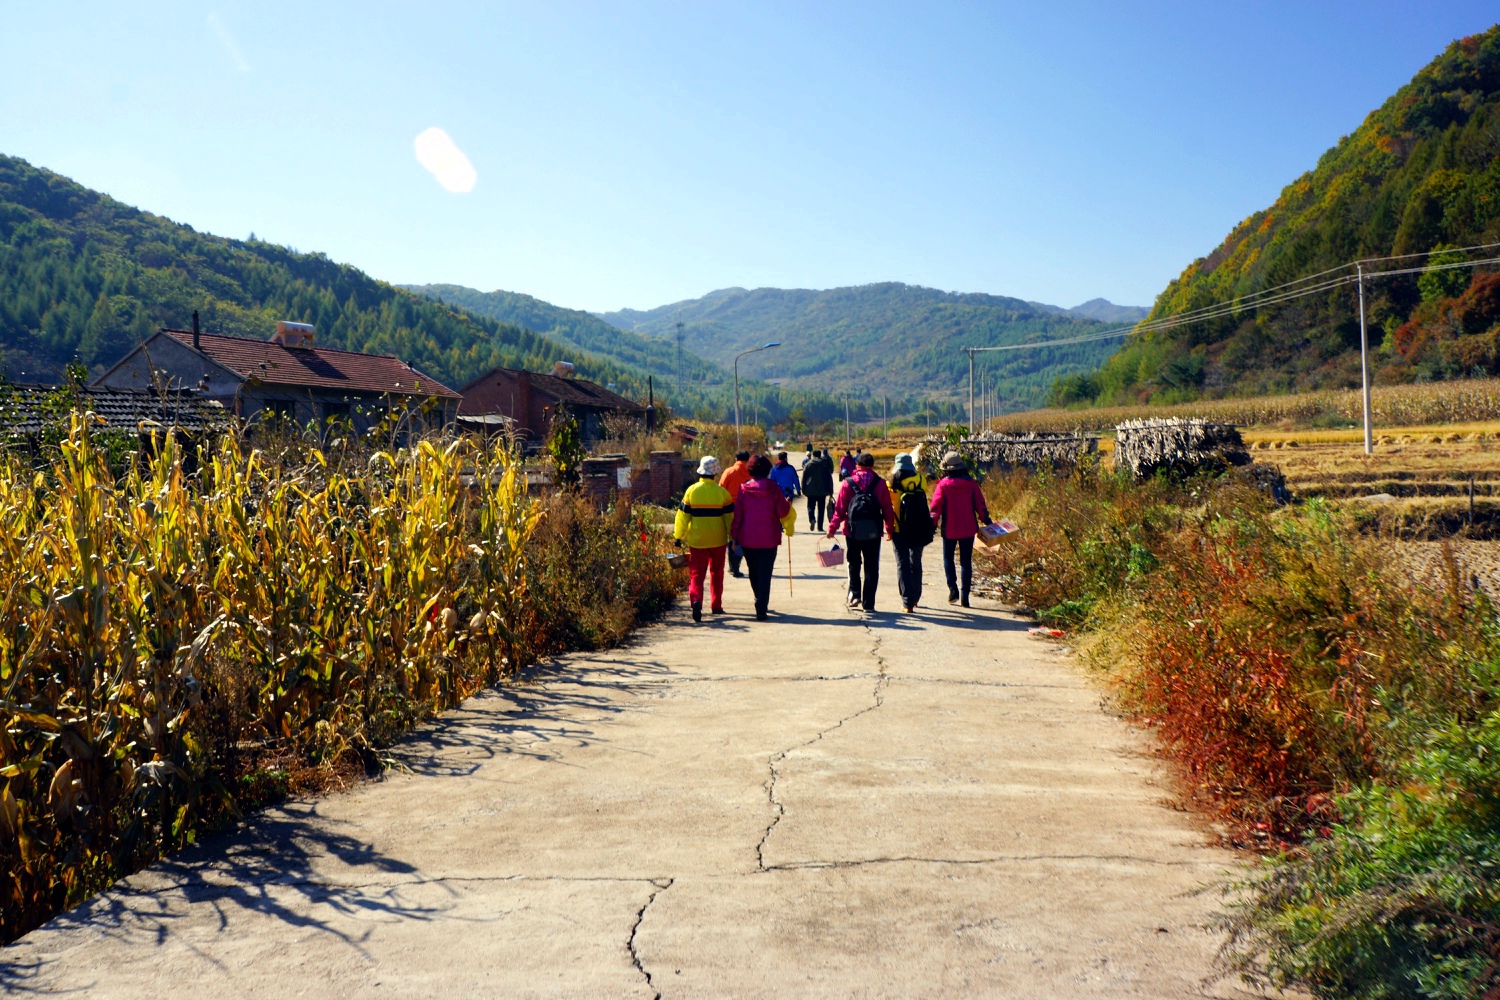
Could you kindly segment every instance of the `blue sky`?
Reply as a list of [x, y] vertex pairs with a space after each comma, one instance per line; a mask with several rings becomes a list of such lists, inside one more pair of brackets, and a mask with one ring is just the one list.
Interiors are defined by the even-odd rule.
[[[646, 308], [731, 285], [825, 287], [891, 280], [1073, 305], [1092, 296], [1145, 305], [1186, 265], [1303, 171], [1452, 39], [1488, 28], [1500, 9], [1484, 2], [879, 4], [278, 3], [3, 3], [0, 33], [0, 149], [198, 229], [321, 251], [393, 282], [449, 282], [521, 291], [578, 309]], [[473, 168], [472, 190], [452, 193], [419, 163], [413, 142], [430, 128], [443, 129]]]

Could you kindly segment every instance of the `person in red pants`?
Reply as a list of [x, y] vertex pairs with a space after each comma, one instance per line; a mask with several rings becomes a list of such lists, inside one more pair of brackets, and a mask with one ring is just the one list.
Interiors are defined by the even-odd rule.
[[694, 621], [701, 621], [705, 582], [709, 584], [712, 614], [722, 614], [725, 561], [730, 526], [733, 520], [734, 506], [730, 493], [716, 482], [721, 468], [714, 456], [703, 456], [698, 467], [699, 480], [685, 491], [674, 525], [674, 537], [679, 547], [686, 541], [689, 557], [689, 597]]

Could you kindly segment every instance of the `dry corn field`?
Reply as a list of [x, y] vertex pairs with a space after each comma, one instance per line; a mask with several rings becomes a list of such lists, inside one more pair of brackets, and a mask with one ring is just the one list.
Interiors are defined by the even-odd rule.
[[[550, 506], [568, 523], [566, 544], [531, 545], [544, 506], [528, 498], [520, 466], [509, 451], [465, 440], [423, 441], [404, 448], [333, 455], [305, 442], [270, 455], [232, 437], [217, 443], [191, 475], [173, 443], [116, 475], [89, 430], [89, 416], [77, 414], [54, 459], [39, 463], [13, 451], [0, 453], [0, 865], [0, 940], [16, 935], [248, 806], [287, 791], [283, 760], [314, 767], [364, 759], [413, 723], [457, 702], [528, 660], [540, 610], [528, 587], [528, 559], [549, 559], [548, 574], [578, 589], [605, 578], [625, 589], [662, 562], [625, 511], [619, 524], [567, 504]], [[610, 565], [578, 567], [591, 519]], [[563, 593], [548, 598], [574, 620], [584, 618]], [[576, 601], [605, 606], [614, 598], [596, 588]]]
[[[1087, 430], [1108, 431], [1126, 420], [1172, 417], [1199, 418], [1242, 425], [1295, 425], [1322, 417], [1335, 417], [1350, 421], [1362, 420], [1362, 403], [1359, 391], [1347, 390], [1234, 399], [1211, 400], [1165, 406], [1128, 406], [1062, 410], [1042, 409], [1011, 414], [992, 420], [992, 429], [1003, 432]], [[1479, 422], [1500, 420], [1500, 380], [1460, 380], [1445, 382], [1376, 387], [1372, 393], [1373, 419], [1378, 426], [1411, 426]]]

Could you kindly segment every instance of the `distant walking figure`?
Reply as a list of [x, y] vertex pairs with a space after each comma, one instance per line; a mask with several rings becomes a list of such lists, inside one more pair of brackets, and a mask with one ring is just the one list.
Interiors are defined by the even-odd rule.
[[706, 576], [711, 585], [712, 613], [722, 614], [725, 559], [734, 506], [728, 492], [715, 481], [719, 471], [719, 462], [712, 456], [703, 456], [698, 467], [699, 480], [686, 489], [674, 525], [674, 536], [679, 543], [686, 542], [689, 550], [689, 595], [693, 620], [701, 621]]
[[[743, 485], [750, 479], [749, 464], [751, 456], [750, 452], [742, 450], [735, 454], [736, 462], [720, 476], [719, 485], [728, 490], [732, 502], [736, 500]], [[741, 567], [742, 555], [739, 545], [732, 540], [729, 542], [728, 561], [731, 575], [737, 578], [742, 577]]]
[[794, 530], [795, 512], [780, 486], [769, 477], [772, 471], [771, 461], [764, 456], [756, 456], [748, 465], [750, 480], [743, 485], [735, 504], [730, 534], [743, 550], [754, 598], [756, 619], [766, 621], [774, 564], [783, 534], [790, 536]]
[[895, 458], [890, 484], [895, 510], [895, 529], [892, 540], [897, 562], [899, 591], [905, 610], [909, 613], [916, 609], [922, 594], [922, 552], [933, 539], [935, 531], [929, 510], [927, 478], [918, 471], [911, 455], [901, 452]]
[[840, 459], [839, 466], [839, 478], [841, 482], [845, 480], [854, 472], [857, 465], [856, 459], [851, 451], [846, 449], [844, 456]]
[[881, 535], [891, 539], [895, 526], [895, 516], [890, 492], [885, 482], [874, 473], [874, 456], [867, 451], [859, 456], [856, 469], [842, 484], [826, 534], [831, 539], [842, 526], [846, 537], [849, 574], [849, 605], [870, 612], [874, 610], [878, 582]]
[[796, 470], [789, 464], [787, 452], [783, 451], [777, 453], [776, 462], [771, 469], [770, 478], [781, 487], [788, 500], [794, 499], [802, 494], [802, 486]]
[[[944, 566], [949, 592], [949, 603], [961, 602], [962, 607], [969, 608], [972, 579], [972, 557], [974, 540], [980, 523], [987, 525], [992, 523], [981, 488], [970, 476], [967, 464], [957, 452], [950, 451], [941, 459], [942, 476], [933, 494], [930, 508], [934, 526], [941, 526], [943, 538]], [[954, 562], [955, 551], [959, 554], [961, 565], [961, 592]]]
[[807, 501], [807, 511], [810, 530], [824, 531], [828, 502], [834, 493], [833, 460], [821, 450], [813, 452], [804, 469], [802, 489]]

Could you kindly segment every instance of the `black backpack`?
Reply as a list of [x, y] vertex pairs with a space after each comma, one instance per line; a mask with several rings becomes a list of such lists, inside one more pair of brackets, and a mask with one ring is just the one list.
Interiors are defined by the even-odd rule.
[[857, 483], [852, 483], [855, 494], [849, 509], [849, 537], [856, 541], [866, 541], [878, 539], [882, 533], [884, 517], [882, 509], [875, 492], [875, 486], [879, 481], [871, 477], [869, 489], [861, 490]]
[[919, 487], [909, 491], [901, 491], [897, 510], [898, 536], [904, 543], [914, 546], [923, 546], [932, 542], [935, 532], [925, 492]]

